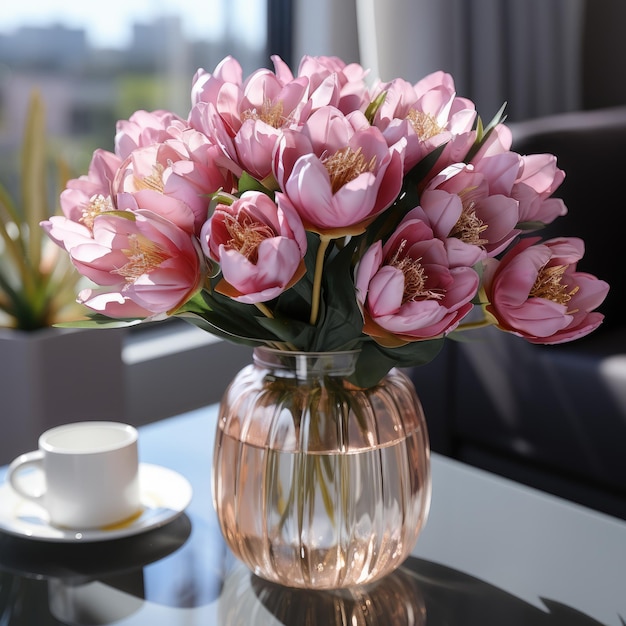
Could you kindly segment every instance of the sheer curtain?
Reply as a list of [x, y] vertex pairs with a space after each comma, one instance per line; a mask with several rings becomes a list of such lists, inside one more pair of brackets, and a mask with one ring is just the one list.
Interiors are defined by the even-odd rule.
[[362, 63], [384, 80], [398, 75], [414, 81], [434, 70], [442, 69], [453, 74], [459, 93], [473, 99], [484, 118], [491, 117], [506, 100], [508, 119], [514, 121], [579, 108], [581, 103], [581, 55], [584, 0], [356, 0], [360, 56]]
[[293, 45], [293, 61], [296, 66], [303, 55], [331, 55], [338, 56], [347, 62], [359, 62], [359, 50], [357, 24], [357, 12], [355, 0], [294, 0]]

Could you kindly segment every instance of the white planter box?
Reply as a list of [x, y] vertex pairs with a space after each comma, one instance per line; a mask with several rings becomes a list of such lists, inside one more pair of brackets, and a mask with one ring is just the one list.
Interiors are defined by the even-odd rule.
[[126, 330], [76, 329], [47, 328], [39, 331], [27, 332], [0, 328], [0, 464], [8, 462], [18, 454], [37, 447], [37, 438], [43, 430], [65, 422], [100, 419], [124, 421], [125, 417], [125, 388], [122, 349]]

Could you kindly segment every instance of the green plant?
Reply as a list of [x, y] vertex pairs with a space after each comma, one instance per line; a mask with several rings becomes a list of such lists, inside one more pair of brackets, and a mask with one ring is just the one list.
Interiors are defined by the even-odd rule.
[[[41, 221], [49, 218], [52, 212], [50, 197], [58, 198], [58, 190], [63, 188], [69, 177], [65, 163], [60, 159], [51, 159], [46, 138], [44, 105], [39, 94], [35, 91], [30, 99], [23, 139], [18, 186], [19, 192], [12, 194], [7, 185], [0, 182], [0, 326], [32, 331], [81, 316], [81, 311], [75, 301], [77, 284], [80, 278], [66, 254], [51, 242], [39, 226]], [[52, 178], [56, 178], [56, 185], [51, 185]]]

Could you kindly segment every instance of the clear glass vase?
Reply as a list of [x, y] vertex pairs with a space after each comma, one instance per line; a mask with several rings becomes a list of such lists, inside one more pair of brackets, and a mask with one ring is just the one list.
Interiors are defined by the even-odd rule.
[[408, 556], [428, 515], [431, 491], [429, 443], [423, 411], [411, 381], [400, 370], [392, 370], [378, 385], [365, 389], [355, 387], [346, 380], [354, 370], [358, 352], [302, 353], [256, 348], [253, 363], [239, 372], [224, 394], [219, 413], [213, 464], [213, 498], [222, 532], [232, 552], [260, 577], [285, 586], [315, 589], [337, 589], [371, 582], [396, 569]]

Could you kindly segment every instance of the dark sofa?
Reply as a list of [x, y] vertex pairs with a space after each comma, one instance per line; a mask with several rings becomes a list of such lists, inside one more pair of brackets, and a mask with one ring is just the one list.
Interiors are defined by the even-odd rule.
[[555, 154], [567, 177], [555, 195], [563, 198], [570, 212], [541, 233], [544, 237], [563, 235], [583, 237], [587, 248], [579, 269], [592, 273], [610, 283], [612, 289], [600, 310], [607, 316], [600, 330], [577, 342], [555, 346], [538, 346], [492, 328], [481, 330], [467, 343], [448, 341], [441, 357], [424, 368], [417, 368], [411, 373], [424, 404], [434, 450], [613, 515], [626, 519], [626, 325], [620, 305], [623, 298], [621, 288], [626, 268], [624, 226], [625, 196], [621, 188], [626, 178], [626, 107], [570, 113], [510, 125], [514, 136], [513, 149], [523, 154], [547, 152]]

